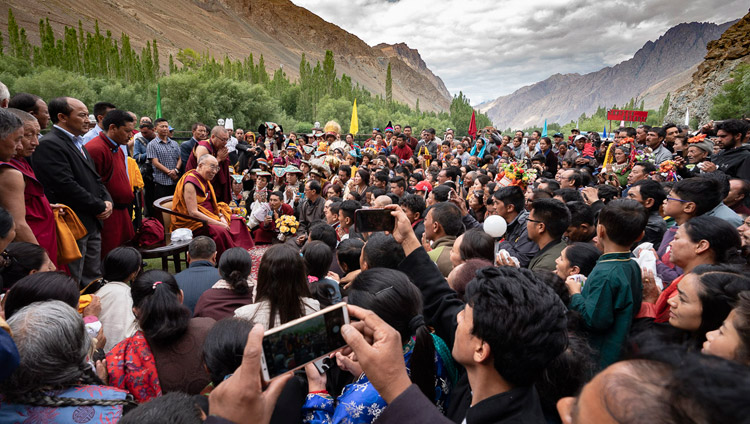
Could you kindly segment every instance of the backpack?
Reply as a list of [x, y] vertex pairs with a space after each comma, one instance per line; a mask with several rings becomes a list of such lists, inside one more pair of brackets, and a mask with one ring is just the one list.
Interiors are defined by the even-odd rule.
[[139, 247], [148, 248], [156, 247], [160, 245], [164, 245], [164, 226], [159, 220], [150, 217], [144, 219], [141, 224], [133, 239], [133, 244]]

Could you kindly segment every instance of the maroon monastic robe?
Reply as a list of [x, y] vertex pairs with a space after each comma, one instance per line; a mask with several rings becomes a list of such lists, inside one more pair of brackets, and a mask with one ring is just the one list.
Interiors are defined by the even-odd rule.
[[[216, 197], [216, 202], [223, 202], [228, 204], [232, 201], [231, 192], [231, 181], [232, 179], [229, 170], [229, 158], [227, 158], [219, 163], [219, 170], [215, 176], [211, 181]], [[209, 140], [204, 140], [197, 143], [190, 155], [185, 168], [186, 171], [198, 168], [197, 167], [197, 161], [199, 158], [195, 157], [195, 152], [198, 146], [202, 146], [206, 148], [211, 155], [216, 156], [216, 150]]]
[[123, 151], [102, 132], [101, 134], [86, 144], [86, 149], [93, 160], [97, 170], [113, 201], [113, 211], [109, 218], [103, 221], [102, 236], [102, 247], [101, 251], [103, 259], [112, 250], [131, 240], [134, 236], [134, 230], [128, 207], [134, 200], [134, 193], [128, 178]]
[[40, 246], [46, 250], [51, 261], [57, 266], [57, 235], [54, 214], [48, 200], [45, 195], [43, 185], [37, 180], [32, 168], [26, 159], [18, 158], [14, 158], [9, 162], [0, 162], [0, 166], [9, 166], [21, 172], [24, 178], [25, 186], [24, 192], [25, 208], [26, 212], [25, 219]]

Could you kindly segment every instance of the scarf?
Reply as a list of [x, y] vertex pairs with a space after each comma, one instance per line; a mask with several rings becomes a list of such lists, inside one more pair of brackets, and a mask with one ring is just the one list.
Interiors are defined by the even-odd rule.
[[106, 364], [109, 377], [109, 385], [115, 387], [126, 390], [131, 394], [138, 403], [144, 403], [162, 395], [162, 392], [153, 355], [142, 331], [137, 331], [133, 336], [118, 343], [106, 356]]

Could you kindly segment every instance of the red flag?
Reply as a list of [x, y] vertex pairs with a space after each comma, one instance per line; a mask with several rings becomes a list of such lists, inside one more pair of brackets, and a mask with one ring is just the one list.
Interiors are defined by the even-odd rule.
[[476, 138], [477, 132], [476, 122], [475, 117], [475, 112], [473, 109], [471, 119], [469, 126], [468, 133], [472, 138], [472, 139]]

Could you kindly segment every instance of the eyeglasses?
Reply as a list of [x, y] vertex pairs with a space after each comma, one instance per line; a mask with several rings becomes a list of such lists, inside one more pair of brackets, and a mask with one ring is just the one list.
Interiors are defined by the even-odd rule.
[[528, 221], [536, 223], [543, 223], [543, 221], [531, 219], [532, 218], [527, 218], [527, 222]]
[[671, 197], [666, 197], [666, 200], [669, 201], [675, 201], [683, 203], [689, 203], [690, 201], [677, 198]]

